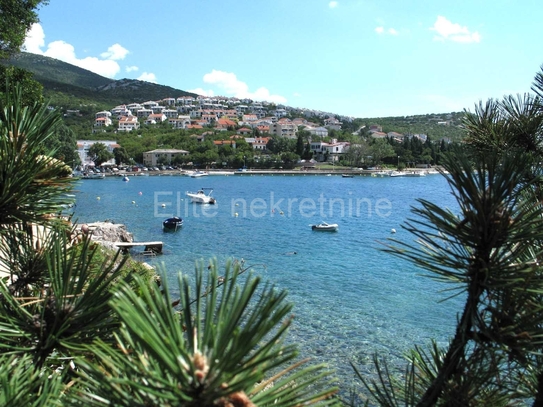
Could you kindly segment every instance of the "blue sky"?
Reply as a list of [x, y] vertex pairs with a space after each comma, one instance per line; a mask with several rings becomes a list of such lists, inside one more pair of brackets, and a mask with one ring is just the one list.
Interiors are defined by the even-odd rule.
[[130, 1], [80, 0], [52, 0], [38, 11], [40, 22], [29, 31], [25, 44], [26, 51], [50, 56], [114, 79], [130, 78], [139, 79], [205, 95], [250, 98], [357, 117], [383, 117], [471, 110], [480, 101], [529, 91], [535, 75], [543, 63], [543, 3], [539, 0], [272, 0], [134, 0]]

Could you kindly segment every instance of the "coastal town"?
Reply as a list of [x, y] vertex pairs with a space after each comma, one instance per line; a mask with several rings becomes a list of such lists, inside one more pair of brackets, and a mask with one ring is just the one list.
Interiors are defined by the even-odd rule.
[[[108, 110], [99, 111], [95, 115], [92, 131], [94, 135], [135, 133], [145, 128], [159, 127], [190, 132], [190, 136], [200, 144], [209, 141], [218, 148], [227, 147], [235, 151], [240, 143], [247, 144], [256, 156], [270, 154], [269, 143], [274, 137], [295, 141], [302, 132], [304, 136], [303, 142], [306, 149], [305, 157], [299, 157], [296, 164], [299, 167], [312, 168], [317, 163], [327, 163], [336, 164], [344, 161], [350, 149], [359, 145], [352, 140], [339, 140], [336, 136], [341, 134], [343, 125], [352, 123], [354, 118], [318, 111], [301, 109], [244, 99], [220, 97], [202, 97], [183, 96], [176, 98], [167, 98], [157, 101], [123, 104]], [[143, 152], [139, 163], [140, 167], [153, 168], [180, 163], [188, 163], [187, 158], [190, 154], [188, 150], [172, 148], [159, 148]], [[359, 128], [350, 134], [356, 137], [364, 135], [372, 140], [389, 139], [401, 144], [406, 138], [418, 140], [422, 145], [429, 140], [426, 134], [404, 134], [392, 131], [384, 132], [382, 126], [375, 124]], [[83, 168], [93, 167], [95, 159], [88, 149], [96, 142], [104, 144], [110, 153], [122, 146], [115, 140], [78, 140], [77, 145], [78, 154]], [[451, 124], [450, 117], [438, 117], [435, 122], [439, 125], [447, 126]], [[101, 164], [106, 166], [120, 163], [112, 157]], [[77, 111], [70, 111], [65, 114], [77, 114]], [[208, 163], [207, 168], [213, 167], [212, 163]]]

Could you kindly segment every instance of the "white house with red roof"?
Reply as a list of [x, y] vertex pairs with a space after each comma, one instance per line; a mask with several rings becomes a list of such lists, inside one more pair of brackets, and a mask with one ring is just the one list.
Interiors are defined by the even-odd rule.
[[271, 137], [256, 137], [254, 138], [254, 142], [252, 145], [253, 149], [263, 151], [267, 149], [267, 143], [269, 142], [270, 138]]
[[161, 123], [167, 120], [167, 116], [161, 113], [157, 113], [155, 114], [150, 114], [147, 118], [145, 122], [145, 124], [154, 124]]
[[246, 127], [242, 127], [236, 131], [238, 135], [239, 134], [245, 136], [252, 134], [252, 129]]
[[124, 116], [126, 117], [122, 117], [119, 121], [118, 127], [118, 131], [130, 131], [139, 129], [140, 125], [139, 126], [138, 118], [135, 116]]

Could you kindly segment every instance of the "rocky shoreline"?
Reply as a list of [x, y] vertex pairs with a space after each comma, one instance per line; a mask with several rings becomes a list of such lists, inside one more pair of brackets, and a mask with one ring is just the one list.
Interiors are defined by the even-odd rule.
[[123, 242], [133, 242], [133, 235], [127, 231], [125, 224], [118, 224], [108, 221], [104, 221], [102, 222], [97, 222], [81, 224], [75, 226], [76, 233], [90, 236], [91, 241], [96, 242], [104, 246], [113, 250], [118, 250], [114, 243]]

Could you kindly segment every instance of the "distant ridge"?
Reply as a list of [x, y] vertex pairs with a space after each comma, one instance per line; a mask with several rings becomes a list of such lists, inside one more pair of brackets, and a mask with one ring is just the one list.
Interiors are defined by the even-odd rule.
[[122, 103], [139, 102], [151, 100], [159, 100], [169, 97], [191, 96], [195, 97], [199, 95], [170, 87], [132, 79], [125, 79], [115, 80], [104, 77], [87, 70], [56, 59], [36, 54], [22, 52], [3, 63], [24, 69], [33, 73], [35, 79], [43, 85], [46, 96], [59, 92], [88, 99], [97, 99], [103, 103], [110, 103], [114, 105]]

